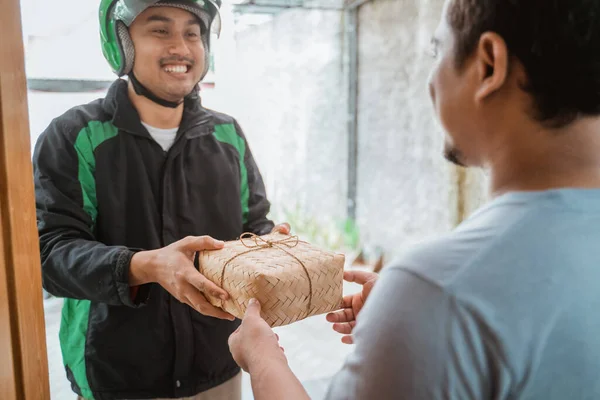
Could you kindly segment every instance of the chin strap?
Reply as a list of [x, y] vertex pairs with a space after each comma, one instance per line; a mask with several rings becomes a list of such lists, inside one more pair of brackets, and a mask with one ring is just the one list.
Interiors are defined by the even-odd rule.
[[[135, 76], [132, 70], [128, 75], [132, 83], [134, 89], [137, 95], [143, 96], [147, 98], [153, 102], [161, 106], [169, 108], [176, 108], [185, 101], [183, 99], [178, 102], [173, 102], [166, 100], [160, 98], [153, 93], [141, 84]], [[191, 93], [195, 95], [195, 90]]]

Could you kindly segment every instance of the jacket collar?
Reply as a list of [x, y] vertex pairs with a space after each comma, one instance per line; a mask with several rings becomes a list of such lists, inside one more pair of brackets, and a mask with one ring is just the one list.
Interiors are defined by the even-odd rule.
[[[123, 131], [133, 134], [148, 137], [149, 135], [147, 131], [143, 126], [138, 112], [129, 98], [128, 89], [128, 83], [123, 79], [117, 79], [110, 87], [104, 101], [104, 106], [105, 110], [109, 115], [113, 115], [112, 122], [115, 127]], [[180, 126], [178, 135], [186, 132], [193, 128], [211, 123], [210, 113], [206, 109], [201, 106], [200, 96], [191, 96], [185, 100], [182, 120]]]

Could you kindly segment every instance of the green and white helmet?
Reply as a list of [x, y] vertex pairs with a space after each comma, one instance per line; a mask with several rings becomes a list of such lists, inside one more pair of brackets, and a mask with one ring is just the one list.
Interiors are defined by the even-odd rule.
[[219, 11], [221, 4], [221, 0], [101, 0], [99, 15], [101, 42], [103, 54], [113, 70], [119, 77], [128, 74], [132, 71], [135, 56], [134, 47], [128, 29], [136, 18], [145, 10], [150, 7], [168, 6], [183, 9], [193, 14], [201, 20], [204, 25], [202, 40], [206, 49], [205, 69], [202, 75], [203, 79], [208, 71], [209, 63], [210, 37], [211, 33], [220, 34], [221, 24]]

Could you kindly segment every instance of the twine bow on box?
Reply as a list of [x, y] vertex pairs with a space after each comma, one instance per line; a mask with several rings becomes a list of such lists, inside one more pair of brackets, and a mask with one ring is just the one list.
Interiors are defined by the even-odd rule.
[[[309, 285], [309, 292], [306, 316], [309, 316], [312, 308], [312, 298], [313, 294], [312, 281], [308, 270], [302, 261], [285, 248], [291, 249], [297, 246], [300, 241], [297, 235], [290, 236], [277, 240], [266, 239], [253, 233], [247, 232], [240, 236], [239, 240], [244, 247], [248, 248], [248, 250], [237, 254], [226, 261], [221, 272], [220, 287], [223, 287], [225, 273], [228, 265], [238, 257], [255, 251], [259, 251], [264, 249], [275, 248], [284, 252], [296, 260], [300, 265], [304, 271], [307, 277]], [[248, 241], [252, 242], [249, 244], [246, 242]]]

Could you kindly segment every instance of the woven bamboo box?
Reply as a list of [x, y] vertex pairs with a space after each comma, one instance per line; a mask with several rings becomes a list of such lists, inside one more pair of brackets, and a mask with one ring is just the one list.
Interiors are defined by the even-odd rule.
[[205, 294], [211, 304], [222, 309], [238, 318], [243, 318], [250, 298], [256, 298], [262, 305], [262, 316], [272, 327], [286, 325], [308, 317], [332, 311], [340, 308], [342, 300], [344, 255], [322, 250], [295, 237], [277, 233], [263, 236], [242, 235], [241, 240], [226, 242], [224, 249], [199, 252], [199, 271], [210, 280], [229, 293], [231, 297], [227, 301]]

